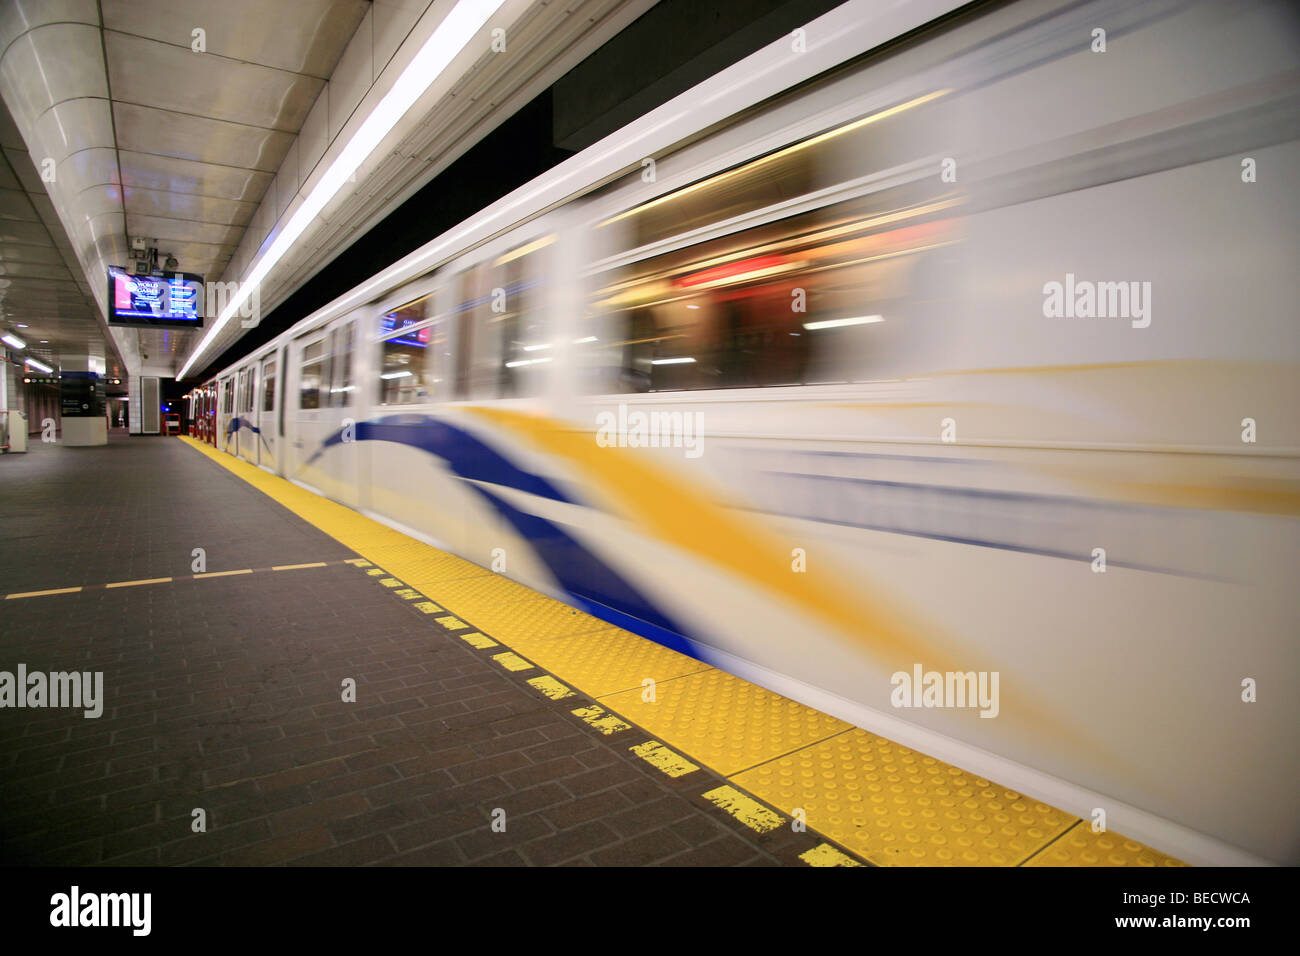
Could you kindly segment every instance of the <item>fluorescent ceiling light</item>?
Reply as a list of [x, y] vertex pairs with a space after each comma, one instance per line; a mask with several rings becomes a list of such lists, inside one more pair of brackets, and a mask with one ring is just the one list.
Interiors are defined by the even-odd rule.
[[379, 101], [263, 255], [240, 283], [238, 293], [230, 299], [212, 327], [192, 353], [176, 378], [183, 378], [248, 297], [252, 288], [260, 283], [353, 174], [400, 120], [503, 4], [506, 0], [460, 0], [435, 29], [386, 95]]
[[44, 363], [29, 357], [25, 359], [25, 364], [43, 373], [52, 373], [53, 369]]
[[24, 349], [26, 346], [26, 342], [10, 332], [0, 336], [0, 340], [15, 349]]
[[803, 328], [807, 330], [813, 330], [862, 325], [883, 322], [884, 318], [880, 315], [870, 315], [837, 319], [825, 320], [803, 323]]
[[551, 348], [551, 344], [547, 343], [545, 344], [539, 344], [522, 346], [522, 351], [527, 352], [537, 351], [549, 349]]
[[663, 365], [682, 364], [695, 363], [696, 359], [692, 357], [679, 357], [677, 358], [671, 358], [652, 360], [651, 365]]
[[598, 341], [598, 338], [595, 336], [587, 336], [574, 340], [574, 344], [585, 344]]
[[386, 380], [398, 379], [399, 378], [411, 376], [413, 373], [410, 371], [401, 371], [397, 372], [393, 372], [381, 374], [379, 378]]

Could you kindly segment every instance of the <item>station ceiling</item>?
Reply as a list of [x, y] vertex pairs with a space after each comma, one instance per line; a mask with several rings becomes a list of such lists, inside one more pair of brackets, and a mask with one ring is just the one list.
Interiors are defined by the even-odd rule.
[[[59, 342], [74, 350], [92, 339], [108, 354], [165, 365], [188, 350], [194, 332], [106, 329], [101, 308], [86, 311], [86, 295], [100, 305], [106, 294], [106, 266], [131, 264], [131, 237], [147, 238], [163, 260], [173, 254], [182, 270], [212, 276], [222, 275], [282, 160], [370, 4], [364, 0], [299, 0], [287, 5], [248, 0], [10, 0], [0, 14], [0, 91], [28, 153], [17, 169], [47, 196], [65, 229], [54, 245], [73, 250], [78, 294], [63, 288], [58, 304], [27, 293], [10, 311], [58, 326]], [[0, 254], [10, 262], [9, 238]]]
[[[132, 239], [143, 238], [157, 250], [159, 267], [172, 255], [177, 269], [215, 280], [240, 280], [428, 35], [455, 5], [455, 0], [8, 0], [0, 5], [0, 94], [12, 120], [0, 126], [8, 169], [0, 168], [0, 278], [15, 316], [35, 329], [38, 320], [59, 336], [48, 344], [80, 352], [88, 341], [130, 369], [178, 372], [204, 332], [124, 329], [106, 326], [107, 266], [133, 266]], [[412, 110], [260, 286], [264, 311], [283, 300], [341, 250], [516, 109], [654, 4], [654, 0], [506, 0], [492, 22], [510, 25], [510, 58], [468, 47]], [[213, 357], [242, 334], [233, 321], [208, 351]]]

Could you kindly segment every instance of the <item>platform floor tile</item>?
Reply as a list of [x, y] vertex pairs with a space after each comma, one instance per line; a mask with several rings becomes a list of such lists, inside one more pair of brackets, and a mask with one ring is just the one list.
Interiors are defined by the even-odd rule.
[[709, 668], [706, 664], [618, 628], [607, 628], [568, 637], [510, 642], [540, 666], [560, 675], [592, 697], [601, 697], [627, 690], [633, 697], [645, 692], [644, 680], [654, 680], [656, 689], [677, 678]]
[[1186, 863], [1113, 832], [1095, 833], [1087, 821], [1081, 821], [1061, 837], [1037, 853], [1023, 865], [1033, 867], [1184, 867]]
[[849, 724], [719, 670], [710, 668], [656, 685], [654, 699], [648, 700], [641, 687], [611, 696], [601, 696], [602, 702], [664, 741], [701, 760], [727, 777], [852, 728]]
[[851, 730], [733, 777], [739, 784], [785, 813], [801, 807], [806, 813], [808, 825], [880, 866], [966, 865], [971, 866], [1014, 866], [1022, 863], [1077, 822], [1077, 818], [862, 730]]

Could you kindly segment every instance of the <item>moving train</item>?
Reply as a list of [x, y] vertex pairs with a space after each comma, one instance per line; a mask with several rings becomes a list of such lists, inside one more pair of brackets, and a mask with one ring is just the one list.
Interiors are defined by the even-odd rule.
[[[485, 567], [504, 552], [507, 576], [601, 618], [892, 739], [1093, 820], [1194, 863], [1300, 863], [1300, 821], [1293, 812], [1300, 706], [1289, 682], [1300, 670], [1300, 331], [1294, 277], [1300, 216], [1300, 20], [1290, 3], [1034, 2], [976, 5], [888, 43], [836, 10], [650, 114], [682, 131], [675, 146], [573, 187], [589, 159], [629, 146], [639, 120], [303, 320], [192, 391], [193, 417], [217, 447]], [[721, 95], [815, 51], [832, 28], [840, 51], [812, 76], [714, 123], [700, 117]], [[510, 219], [522, 195], [540, 212]]]

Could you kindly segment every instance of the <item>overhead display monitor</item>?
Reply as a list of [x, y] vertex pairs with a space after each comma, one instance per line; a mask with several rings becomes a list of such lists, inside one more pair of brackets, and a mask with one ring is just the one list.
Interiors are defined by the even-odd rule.
[[130, 273], [122, 267], [110, 266], [108, 272], [108, 323], [114, 325], [202, 329], [204, 312], [204, 283], [201, 275], [172, 272], [160, 275], [138, 275]]

